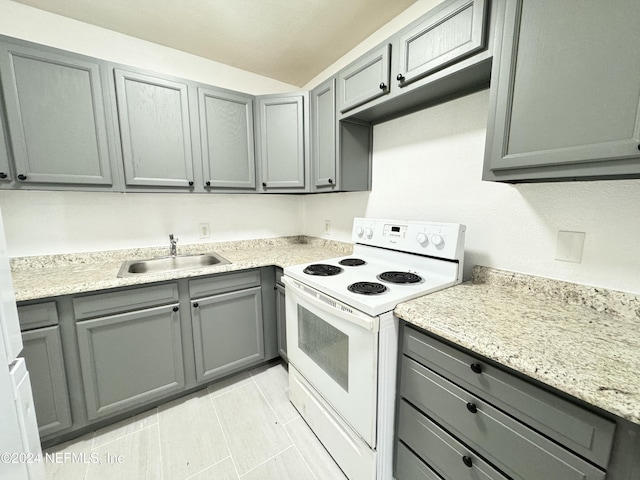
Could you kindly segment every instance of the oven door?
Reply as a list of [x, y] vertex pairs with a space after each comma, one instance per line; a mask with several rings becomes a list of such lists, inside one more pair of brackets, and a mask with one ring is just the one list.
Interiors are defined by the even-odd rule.
[[288, 359], [313, 387], [333, 408], [371, 447], [375, 449], [378, 336], [379, 319], [367, 315], [288, 277], [283, 277], [286, 287], [286, 318]]

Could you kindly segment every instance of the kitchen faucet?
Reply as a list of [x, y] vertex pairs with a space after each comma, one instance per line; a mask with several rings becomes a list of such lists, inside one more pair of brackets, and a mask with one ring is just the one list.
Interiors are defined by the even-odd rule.
[[170, 255], [174, 257], [177, 255], [177, 246], [178, 238], [174, 238], [174, 234], [170, 234], [169, 236], [170, 244]]

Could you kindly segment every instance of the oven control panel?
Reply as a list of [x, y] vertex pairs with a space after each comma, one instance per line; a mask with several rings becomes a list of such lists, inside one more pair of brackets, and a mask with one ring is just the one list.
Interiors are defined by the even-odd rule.
[[352, 241], [361, 244], [392, 249], [400, 251], [427, 255], [454, 260], [460, 260], [464, 253], [464, 243], [466, 227], [460, 224], [411, 221], [405, 221], [359, 218], [355, 218], [352, 233]]

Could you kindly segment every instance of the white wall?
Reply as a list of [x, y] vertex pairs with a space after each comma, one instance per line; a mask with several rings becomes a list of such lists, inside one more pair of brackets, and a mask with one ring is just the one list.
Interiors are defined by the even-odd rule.
[[[165, 245], [168, 233], [175, 233], [183, 244], [300, 234], [302, 199], [277, 195], [229, 195], [139, 194], [55, 192], [1, 191], [0, 204], [3, 214], [10, 257]], [[0, 0], [0, 34], [23, 39], [99, 58], [254, 94], [264, 94], [297, 90], [294, 86], [192, 55], [9, 1]], [[211, 223], [211, 239], [199, 239], [198, 223]]]
[[[472, 265], [477, 264], [640, 294], [640, 224], [638, 213], [640, 202], [640, 180], [628, 180], [510, 185], [481, 181], [488, 106], [488, 91], [484, 91], [410, 115], [374, 126], [373, 187], [371, 193], [307, 196], [304, 200], [305, 235], [323, 236], [324, 220], [332, 221], [331, 239], [348, 240], [350, 232], [349, 226], [355, 216], [454, 222], [467, 224], [466, 248], [467, 276]], [[554, 260], [558, 230], [586, 232], [582, 262], [578, 264]]]
[[[60, 253], [81, 252], [168, 245], [168, 235], [173, 232], [179, 239], [179, 244], [201, 243], [294, 235], [300, 234], [302, 204], [298, 197], [279, 195], [207, 195], [68, 192], [4, 191], [0, 193], [0, 205], [4, 221], [9, 253], [11, 257]], [[198, 225], [209, 222], [211, 234], [209, 239], [200, 239]]]

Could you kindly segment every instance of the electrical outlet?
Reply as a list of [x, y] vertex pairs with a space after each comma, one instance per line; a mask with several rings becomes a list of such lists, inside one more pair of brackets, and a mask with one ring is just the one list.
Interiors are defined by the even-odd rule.
[[329, 236], [330, 236], [331, 232], [331, 221], [329, 220], [325, 220], [324, 235]]
[[559, 231], [558, 233], [555, 257], [556, 260], [577, 263], [581, 263], [585, 238], [585, 232]]
[[199, 226], [199, 238], [201, 239], [205, 239], [210, 238], [210, 228], [209, 223], [200, 223]]

